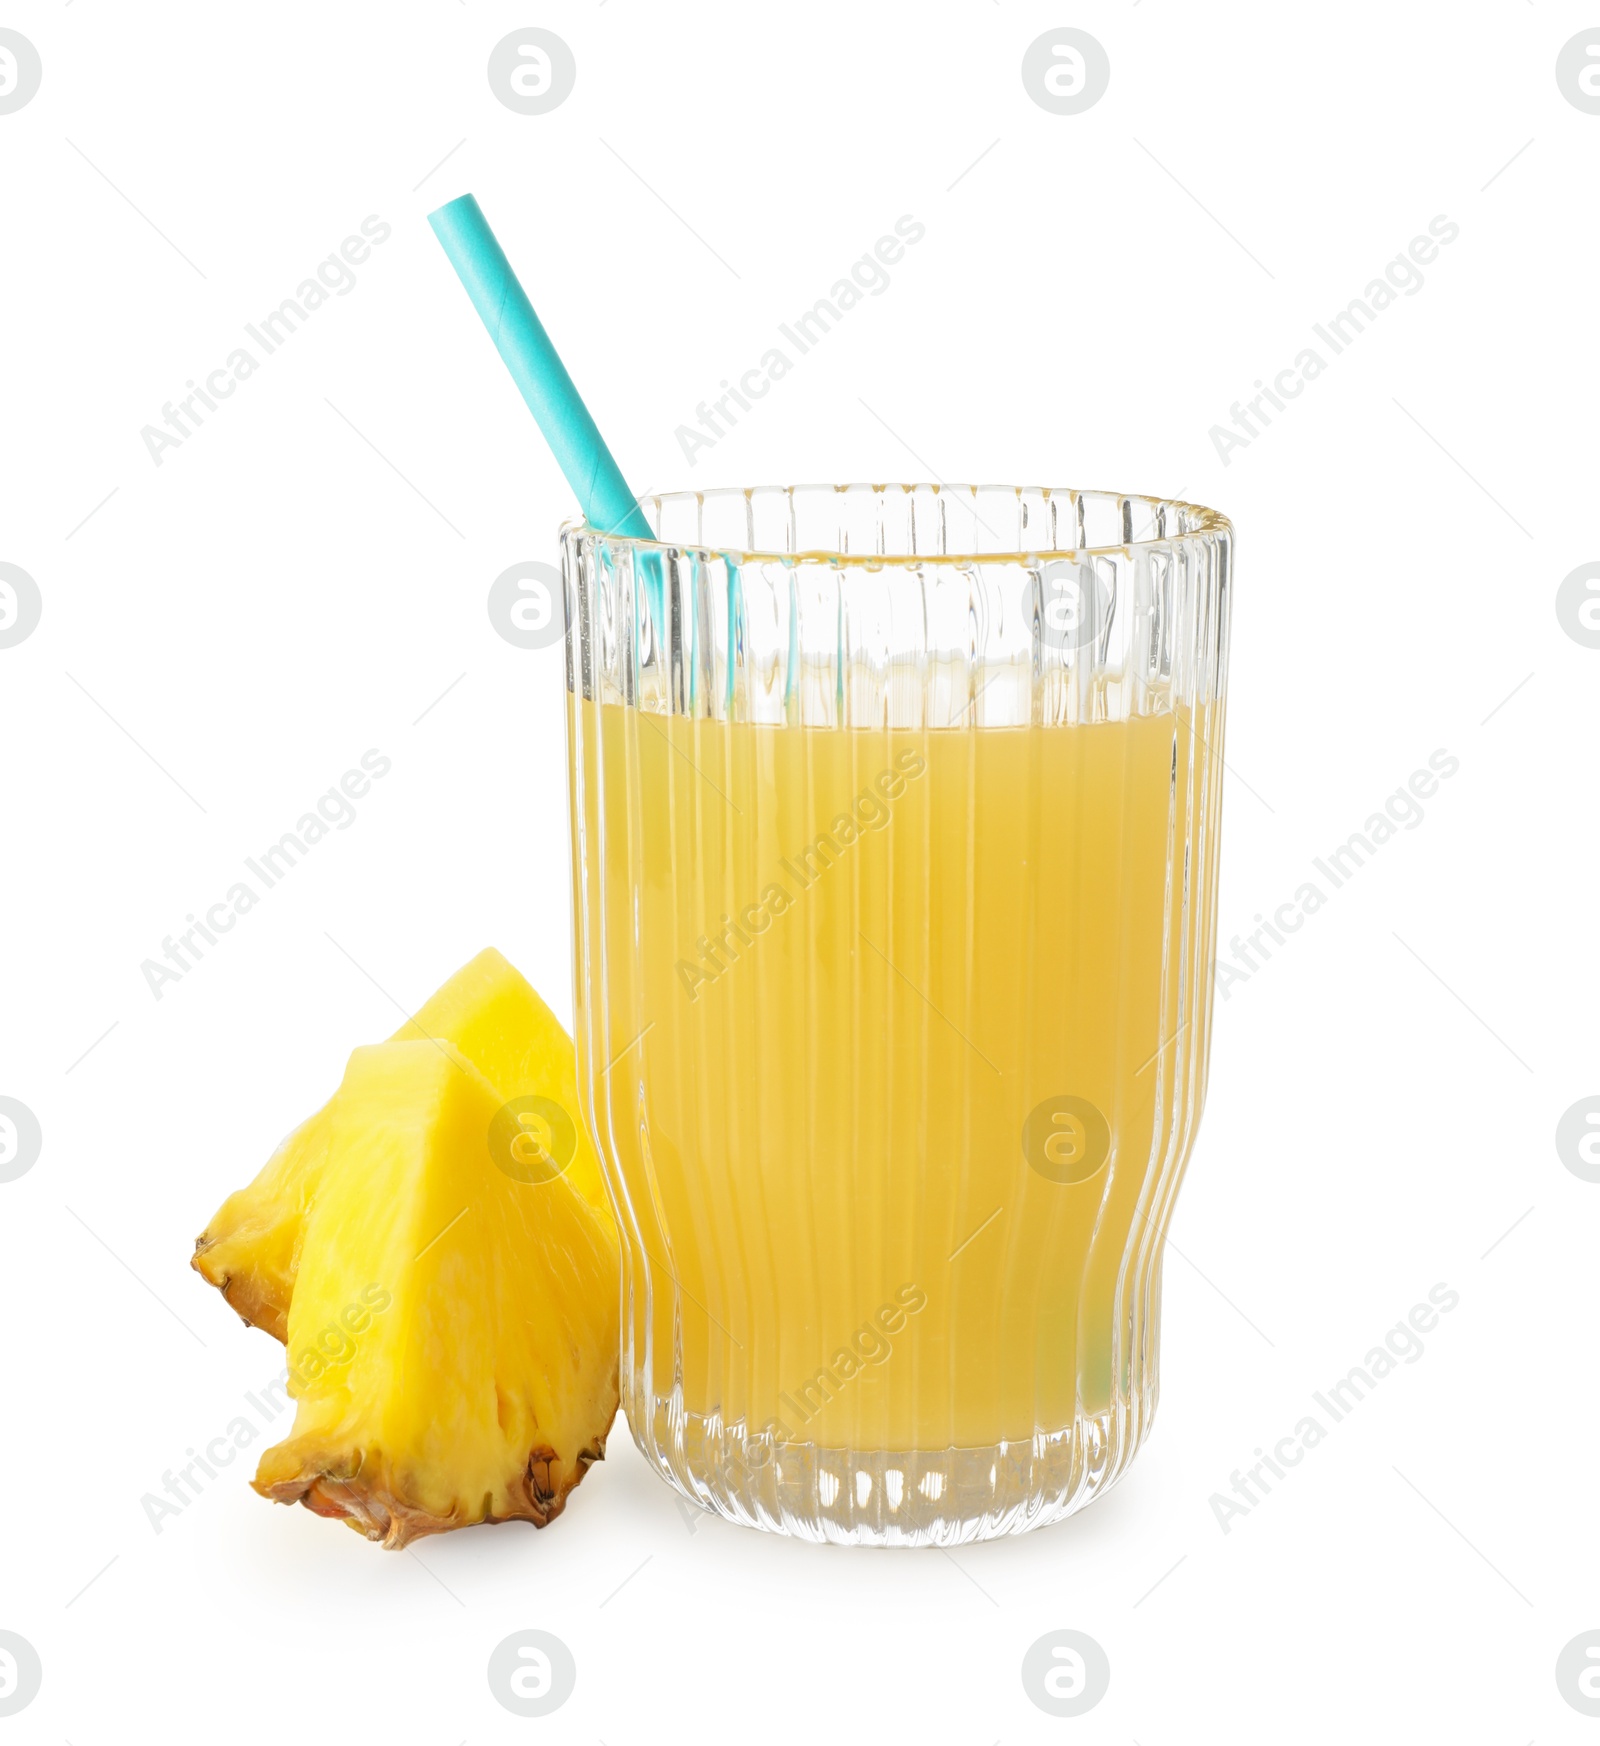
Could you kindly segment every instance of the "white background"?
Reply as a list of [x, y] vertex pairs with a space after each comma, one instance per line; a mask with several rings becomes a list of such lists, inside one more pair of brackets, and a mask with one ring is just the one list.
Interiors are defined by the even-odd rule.
[[[1562, 99], [1555, 56], [1600, 10], [1555, 0], [1318, 7], [1137, 3], [491, 4], [163, 6], [34, 0], [4, 9], [44, 62], [40, 94], [0, 122], [4, 250], [0, 556], [36, 578], [43, 621], [0, 660], [5, 835], [0, 1088], [39, 1116], [41, 1161], [1, 1190], [0, 1620], [41, 1654], [44, 1688], [0, 1742], [162, 1738], [639, 1741], [699, 1723], [719, 1737], [1129, 1742], [1594, 1739], [1553, 1678], [1560, 1647], [1600, 1623], [1593, 1389], [1600, 1189], [1562, 1167], [1553, 1136], [1563, 1110], [1600, 1090], [1593, 918], [1600, 655], [1562, 634], [1553, 603], [1562, 577], [1600, 556], [1593, 341], [1600, 122]], [[488, 584], [515, 561], [551, 559], [572, 500], [423, 220], [468, 187], [477, 193], [636, 487], [936, 477], [1177, 492], [1230, 513], [1239, 531], [1221, 920], [1224, 941], [1279, 904], [1438, 747], [1461, 771], [1269, 964], [1218, 1002], [1210, 1095], [1167, 1266], [1162, 1405], [1152, 1439], [1116, 1492], [1056, 1529], [946, 1555], [817, 1549], [684, 1514], [616, 1427], [610, 1452], [551, 1530], [479, 1529], [388, 1555], [334, 1524], [256, 1498], [242, 1458], [157, 1534], [141, 1505], [281, 1364], [187, 1268], [194, 1233], [370, 1041], [487, 943], [571, 1015], [561, 652], [515, 650], [489, 624]], [[928, 236], [738, 428], [690, 468], [673, 431], [908, 212]], [[359, 810], [158, 1002], [139, 968], [372, 746], [394, 761]], [[154, 466], [139, 433], [374, 212], [393, 236], [191, 439]], [[1461, 235], [1262, 436], [1223, 466], [1207, 433], [1442, 213]], [[1442, 1280], [1461, 1304], [1260, 1506], [1222, 1532], [1209, 1502]], [[559, 1633], [578, 1659], [576, 1695], [544, 1722], [509, 1716], [484, 1677], [493, 1645], [529, 1626]], [[1111, 57], [1110, 92], [1087, 114], [1055, 117], [1028, 100], [1018, 71], [1028, 43], [1064, 23], [1092, 31]], [[1042, 1715], [1018, 1677], [1027, 1646], [1064, 1626], [1091, 1633], [1111, 1657], [1110, 1695], [1079, 1721]], [[578, 60], [576, 92], [550, 115], [514, 115], [484, 76], [491, 46], [527, 23], [557, 30]]]

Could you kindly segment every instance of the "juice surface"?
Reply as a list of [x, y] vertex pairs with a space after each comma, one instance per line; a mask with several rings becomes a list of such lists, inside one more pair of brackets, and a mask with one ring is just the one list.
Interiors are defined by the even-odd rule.
[[[1188, 715], [1166, 712], [1085, 725], [913, 731], [727, 724], [574, 699], [574, 845], [589, 985], [580, 977], [579, 1045], [596, 1088], [589, 1116], [619, 1199], [628, 1266], [624, 1374], [658, 1398], [679, 1390], [684, 1411], [833, 1448], [933, 1449], [1027, 1438], [1106, 1409], [1157, 1288], [1155, 1174], [1180, 1162], [1199, 1104], [1192, 1085], [1175, 1098], [1173, 1039], [1195, 1002], [1190, 964], [1211, 903], [1185, 902], [1191, 816], [1206, 811]], [[1067, 1115], [1029, 1117], [1056, 1098], [1075, 1099]]]

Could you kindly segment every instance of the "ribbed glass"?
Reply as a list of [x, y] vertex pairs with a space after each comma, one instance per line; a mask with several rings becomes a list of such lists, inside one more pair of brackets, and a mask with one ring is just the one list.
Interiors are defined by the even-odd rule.
[[1203, 1101], [1208, 1050], [1232, 531], [1220, 514], [1187, 504], [1101, 493], [989, 487], [815, 486], [675, 494], [643, 501], [656, 542], [564, 529], [578, 1068], [624, 1241], [622, 1396], [637, 1445], [685, 1496], [734, 1520], [818, 1540], [951, 1545], [1058, 1520], [1113, 1483], [1148, 1431], [1156, 1403], [1162, 1244]]

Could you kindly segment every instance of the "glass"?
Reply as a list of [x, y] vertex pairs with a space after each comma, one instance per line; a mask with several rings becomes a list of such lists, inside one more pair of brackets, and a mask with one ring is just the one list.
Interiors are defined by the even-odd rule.
[[1208, 1056], [1232, 529], [1215, 511], [1143, 497], [1014, 488], [856, 485], [677, 493], [642, 501], [655, 542], [563, 529], [579, 1075], [624, 1240], [622, 1399], [640, 1449], [685, 1496], [734, 1520], [818, 1540], [951, 1545], [1046, 1524], [1081, 1506], [1121, 1476], [1155, 1412], [1162, 1243], [1201, 1109]]

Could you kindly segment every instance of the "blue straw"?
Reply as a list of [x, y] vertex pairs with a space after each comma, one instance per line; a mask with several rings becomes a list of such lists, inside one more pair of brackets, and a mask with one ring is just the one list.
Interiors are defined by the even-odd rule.
[[570, 485], [590, 526], [601, 532], [648, 540], [655, 536], [473, 195], [469, 192], [429, 214], [429, 221]]

